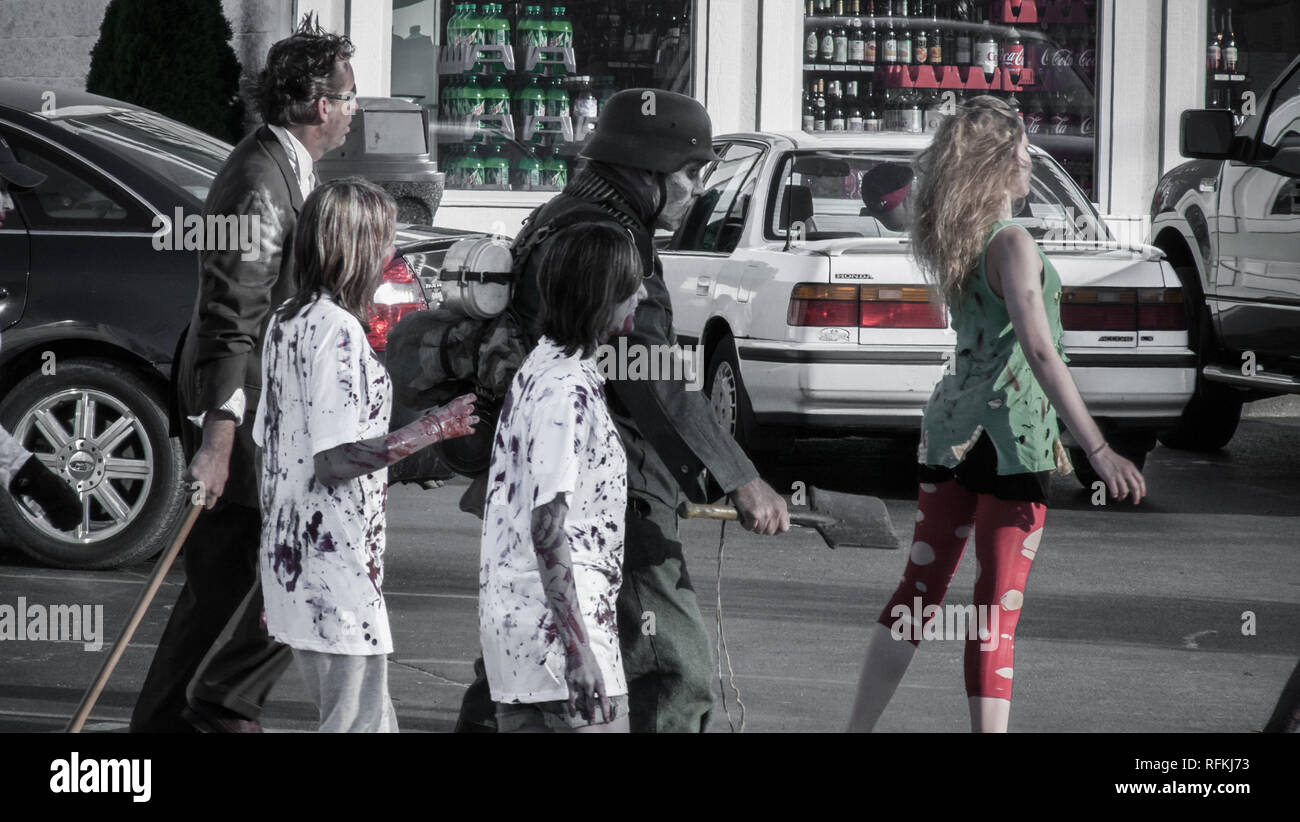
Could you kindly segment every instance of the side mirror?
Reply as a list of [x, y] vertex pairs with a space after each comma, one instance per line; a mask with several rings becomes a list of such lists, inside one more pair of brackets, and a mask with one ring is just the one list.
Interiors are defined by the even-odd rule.
[[1211, 109], [1209, 110], [1187, 110], [1182, 113], [1180, 120], [1180, 153], [1185, 157], [1197, 159], [1228, 160], [1232, 158], [1232, 150], [1235, 131], [1233, 113], [1226, 109]]

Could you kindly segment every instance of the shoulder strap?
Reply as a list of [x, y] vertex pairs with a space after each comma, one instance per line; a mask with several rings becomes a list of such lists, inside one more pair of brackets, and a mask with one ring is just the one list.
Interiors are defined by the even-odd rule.
[[522, 271], [533, 251], [559, 230], [581, 223], [608, 222], [623, 226], [616, 217], [606, 210], [594, 204], [582, 204], [547, 220], [536, 228], [530, 228], [538, 217], [543, 205], [528, 218], [529, 227], [522, 241], [511, 248], [515, 273]]

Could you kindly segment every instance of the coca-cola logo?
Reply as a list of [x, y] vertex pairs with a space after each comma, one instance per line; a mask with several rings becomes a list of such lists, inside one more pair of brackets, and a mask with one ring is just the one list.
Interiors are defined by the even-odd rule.
[[1066, 47], [1057, 47], [1052, 54], [1052, 65], [1056, 67], [1072, 67], [1074, 64], [1074, 52], [1070, 49]]
[[1080, 125], [1080, 134], [1084, 136], [1093, 136], [1095, 133], [1095, 118], [1091, 115], [1085, 115], [1081, 118]]
[[1072, 123], [1072, 118], [1069, 114], [1059, 113], [1051, 116], [1050, 129], [1050, 133], [1057, 135], [1064, 135], [1069, 134]]
[[1012, 68], [1023, 68], [1025, 65], [1025, 50], [1023, 45], [1013, 45], [1004, 50], [1002, 56], [1002, 62], [1005, 67]]
[[1078, 55], [1077, 62], [1079, 68], [1090, 70], [1095, 67], [1096, 57], [1096, 51], [1092, 48], [1088, 48], [1080, 51]]
[[1028, 112], [1023, 115], [1027, 133], [1038, 134], [1042, 133], [1046, 122], [1046, 116], [1041, 112]]
[[1039, 65], [1044, 68], [1050, 67], [1054, 64], [1055, 50], [1055, 46], [1049, 44], [1042, 46], [1039, 52]]

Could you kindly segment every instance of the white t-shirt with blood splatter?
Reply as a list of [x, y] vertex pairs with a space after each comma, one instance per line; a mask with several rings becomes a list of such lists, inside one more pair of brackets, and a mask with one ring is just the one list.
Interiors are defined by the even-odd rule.
[[605, 403], [604, 380], [593, 359], [570, 356], [545, 336], [520, 367], [503, 407], [494, 441], [481, 544], [480, 597], [480, 634], [485, 666], [494, 702], [533, 703], [568, 699], [564, 651], [543, 586], [531, 533], [532, 511], [563, 493], [569, 508], [564, 527], [569, 540], [575, 586], [586, 631], [609, 697], [627, 694], [617, 630], [615, 605], [622, 580], [623, 530], [626, 502], [626, 455]]
[[336, 654], [371, 655], [392, 653], [392, 640], [382, 592], [387, 468], [332, 486], [323, 486], [315, 477], [314, 455], [337, 446], [382, 436], [388, 432], [391, 409], [391, 386], [385, 367], [375, 358], [359, 320], [324, 295], [286, 322], [274, 316], [265, 336], [262, 391], [253, 428], [253, 439], [264, 448], [261, 495], [262, 523], [260, 562], [268, 633], [290, 647]]

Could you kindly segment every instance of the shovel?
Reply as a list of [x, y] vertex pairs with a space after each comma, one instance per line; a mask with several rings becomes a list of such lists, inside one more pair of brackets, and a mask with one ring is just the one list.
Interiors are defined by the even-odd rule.
[[[808, 492], [809, 506], [791, 506], [789, 510], [791, 523], [798, 526], [815, 529], [830, 548], [849, 547], [895, 549], [899, 544], [893, 530], [891, 520], [883, 501], [879, 497], [854, 495], [809, 487]], [[740, 520], [739, 511], [734, 506], [713, 504], [697, 504], [685, 502], [678, 507], [678, 516], [685, 519], [702, 518], [732, 520]]]
[[144, 616], [147, 609], [179, 553], [203, 507], [195, 504], [190, 509], [170, 547], [162, 554], [131, 612], [122, 633], [105, 659], [97, 676], [85, 693], [74, 715], [64, 730], [68, 733], [80, 733], [96, 702]]

